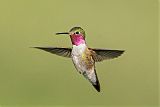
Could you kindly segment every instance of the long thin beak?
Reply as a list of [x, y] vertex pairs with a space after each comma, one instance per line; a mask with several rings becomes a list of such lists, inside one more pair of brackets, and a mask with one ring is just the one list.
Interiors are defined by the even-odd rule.
[[56, 35], [67, 34], [69, 34], [69, 32], [64, 32], [60, 33], [56, 33]]

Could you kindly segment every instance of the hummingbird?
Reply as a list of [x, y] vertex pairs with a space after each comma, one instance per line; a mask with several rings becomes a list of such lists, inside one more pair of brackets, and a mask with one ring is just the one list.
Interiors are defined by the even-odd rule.
[[77, 71], [85, 77], [94, 87], [99, 93], [100, 91], [100, 84], [97, 75], [95, 67], [95, 63], [97, 62], [101, 62], [101, 61], [110, 59], [115, 58], [121, 55], [124, 51], [125, 50], [115, 50], [105, 49], [89, 48], [86, 42], [86, 35], [84, 30], [80, 27], [74, 27], [68, 32], [56, 33], [56, 35], [66, 35], [70, 36], [70, 37], [72, 44], [72, 48], [60, 47], [33, 47], [35, 48], [43, 50], [59, 56], [62, 56], [67, 58], [71, 58], [75, 67]]

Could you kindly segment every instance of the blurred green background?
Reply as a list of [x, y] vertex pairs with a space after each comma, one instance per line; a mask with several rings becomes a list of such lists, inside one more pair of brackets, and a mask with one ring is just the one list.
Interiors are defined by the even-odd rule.
[[[108, 107], [117, 106], [158, 106], [158, 0], [0, 0], [0, 82], [0, 105], [39, 105], [43, 106], [66, 105], [80, 106], [85, 105], [110, 106]], [[30, 48], [28, 47], [39, 46], [60, 46], [71, 47], [70, 37], [64, 36], [55, 36], [54, 33], [59, 32], [66, 31], [75, 26], [81, 26], [86, 31], [87, 37], [86, 36], [87, 43], [90, 47], [116, 49], [123, 49], [127, 51], [119, 58], [102, 62], [96, 64], [97, 73], [101, 84], [101, 92], [97, 93], [87, 80], [76, 71], [70, 59], [61, 57], [42, 51]]]

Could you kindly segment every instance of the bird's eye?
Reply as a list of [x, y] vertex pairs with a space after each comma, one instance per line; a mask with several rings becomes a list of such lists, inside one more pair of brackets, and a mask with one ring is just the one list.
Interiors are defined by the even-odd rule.
[[75, 32], [75, 34], [80, 34], [80, 32]]

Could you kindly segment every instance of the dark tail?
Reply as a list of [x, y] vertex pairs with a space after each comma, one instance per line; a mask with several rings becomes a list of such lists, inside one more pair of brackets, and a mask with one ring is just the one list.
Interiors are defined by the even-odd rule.
[[97, 91], [100, 92], [100, 85], [97, 75], [96, 70], [95, 70], [96, 82], [97, 83], [92, 83], [92, 84]]
[[89, 80], [89, 81], [99, 93], [100, 91], [100, 85], [96, 72], [95, 68], [94, 70], [95, 71], [90, 74], [87, 74], [87, 72], [83, 72], [83, 76], [88, 80]]

